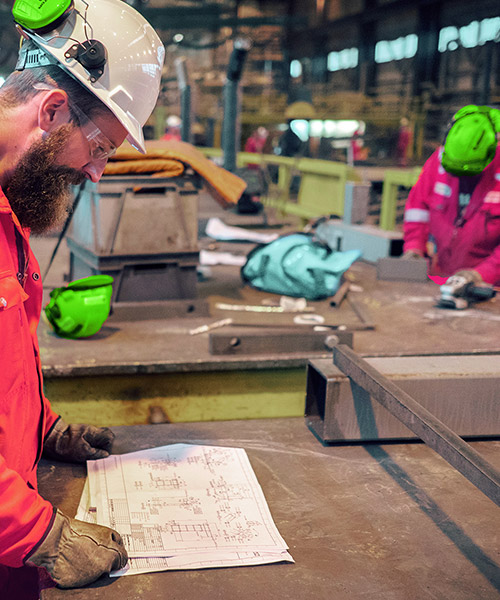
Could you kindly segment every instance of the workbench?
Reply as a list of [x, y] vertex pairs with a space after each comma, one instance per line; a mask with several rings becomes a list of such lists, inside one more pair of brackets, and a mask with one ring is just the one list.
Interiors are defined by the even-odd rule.
[[[185, 315], [163, 319], [143, 319], [145, 309], [139, 309], [136, 319], [121, 321], [112, 316], [95, 336], [86, 339], [72, 340], [58, 338], [46, 322], [41, 321], [38, 332], [46, 393], [55, 409], [71, 422], [87, 422], [98, 417], [99, 425], [134, 425], [148, 422], [150, 405], [160, 405], [171, 422], [297, 416], [303, 415], [307, 364], [310, 359], [328, 359], [332, 351], [326, 347], [315, 351], [272, 351], [266, 343], [260, 352], [214, 355], [209, 352], [209, 333], [190, 335], [190, 330], [221, 319], [195, 310]], [[435, 305], [439, 290], [437, 284], [377, 280], [375, 265], [356, 261], [349, 271], [356, 286], [338, 308], [328, 307], [328, 299], [322, 303], [334, 314], [352, 316], [351, 301], [363, 308], [376, 329], [354, 331], [353, 349], [362, 356], [401, 356], [500, 353], [500, 296], [465, 311], [438, 309]], [[214, 266], [211, 277], [198, 283], [197, 305], [214, 296], [250, 301], [249, 288], [243, 288], [238, 266]], [[68, 266], [67, 248], [62, 246], [46, 282], [46, 295], [52, 286], [63, 285], [62, 275]], [[49, 238], [34, 238], [35, 250], [41, 264], [45, 263], [55, 242]], [[216, 242], [217, 250], [245, 254], [255, 245], [251, 244]], [[215, 331], [231, 333], [230, 326]]]
[[[301, 418], [255, 420], [116, 427], [115, 454], [178, 442], [238, 447], [245, 449], [264, 493], [277, 528], [289, 546], [295, 564], [286, 564], [187, 571], [174, 571], [113, 578], [104, 577], [89, 587], [75, 590], [50, 589], [43, 592], [41, 600], [63, 600], [73, 598], [84, 600], [207, 600], [310, 600], [427, 600], [497, 600], [500, 594], [500, 571], [498, 549], [498, 507], [424, 444], [354, 445], [323, 446], [310, 432]], [[39, 469], [40, 494], [74, 517], [87, 472], [84, 466], [42, 460]], [[500, 441], [480, 441], [471, 445], [495, 466], [500, 468]]]

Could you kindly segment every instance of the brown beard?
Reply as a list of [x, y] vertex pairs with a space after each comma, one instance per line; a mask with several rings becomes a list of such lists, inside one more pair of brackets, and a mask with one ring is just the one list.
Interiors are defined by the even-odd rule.
[[85, 176], [81, 171], [65, 166], [55, 164], [66, 144], [73, 129], [73, 125], [67, 124], [59, 127], [45, 138], [33, 144], [21, 159], [4, 187], [8, 199], [12, 209], [23, 227], [29, 227], [34, 234], [39, 234], [55, 228], [63, 224], [71, 207], [72, 201], [72, 193], [69, 185], [79, 185], [85, 180]]

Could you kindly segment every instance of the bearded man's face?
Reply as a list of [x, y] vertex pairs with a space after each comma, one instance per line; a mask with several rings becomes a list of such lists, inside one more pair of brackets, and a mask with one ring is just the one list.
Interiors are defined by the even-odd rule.
[[85, 179], [85, 175], [81, 171], [60, 164], [66, 145], [74, 130], [72, 124], [65, 124], [56, 129], [48, 135], [32, 145], [22, 157], [3, 187], [5, 193], [13, 210], [23, 227], [29, 227], [33, 234], [39, 234], [57, 228], [63, 224], [71, 207], [72, 201], [71, 185], [80, 185]]

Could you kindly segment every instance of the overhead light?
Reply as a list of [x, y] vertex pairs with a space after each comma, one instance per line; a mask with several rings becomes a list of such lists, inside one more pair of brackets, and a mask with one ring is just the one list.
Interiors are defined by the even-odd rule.
[[180, 33], [173, 35], [173, 40], [175, 43], [179, 43], [183, 41], [184, 37], [184, 35]]

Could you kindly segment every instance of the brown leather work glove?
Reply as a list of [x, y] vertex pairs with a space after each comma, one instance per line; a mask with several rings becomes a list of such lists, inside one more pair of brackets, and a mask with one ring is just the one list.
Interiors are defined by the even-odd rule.
[[54, 522], [47, 536], [33, 554], [27, 558], [26, 564], [45, 568], [60, 588], [72, 588], [84, 586], [96, 580], [102, 575], [122, 568], [126, 565], [128, 558], [121, 536], [115, 531], [110, 528], [77, 520], [66, 516], [61, 511], [57, 510]]
[[454, 276], [466, 278], [467, 283], [472, 283], [475, 285], [479, 285], [484, 283], [484, 282], [480, 274], [476, 271], [472, 269], [464, 269], [455, 273]]
[[82, 462], [95, 459], [105, 458], [109, 455], [115, 437], [112, 431], [108, 428], [99, 428], [92, 425], [76, 424], [69, 425], [60, 417], [44, 442], [43, 452], [44, 456], [70, 462]]

